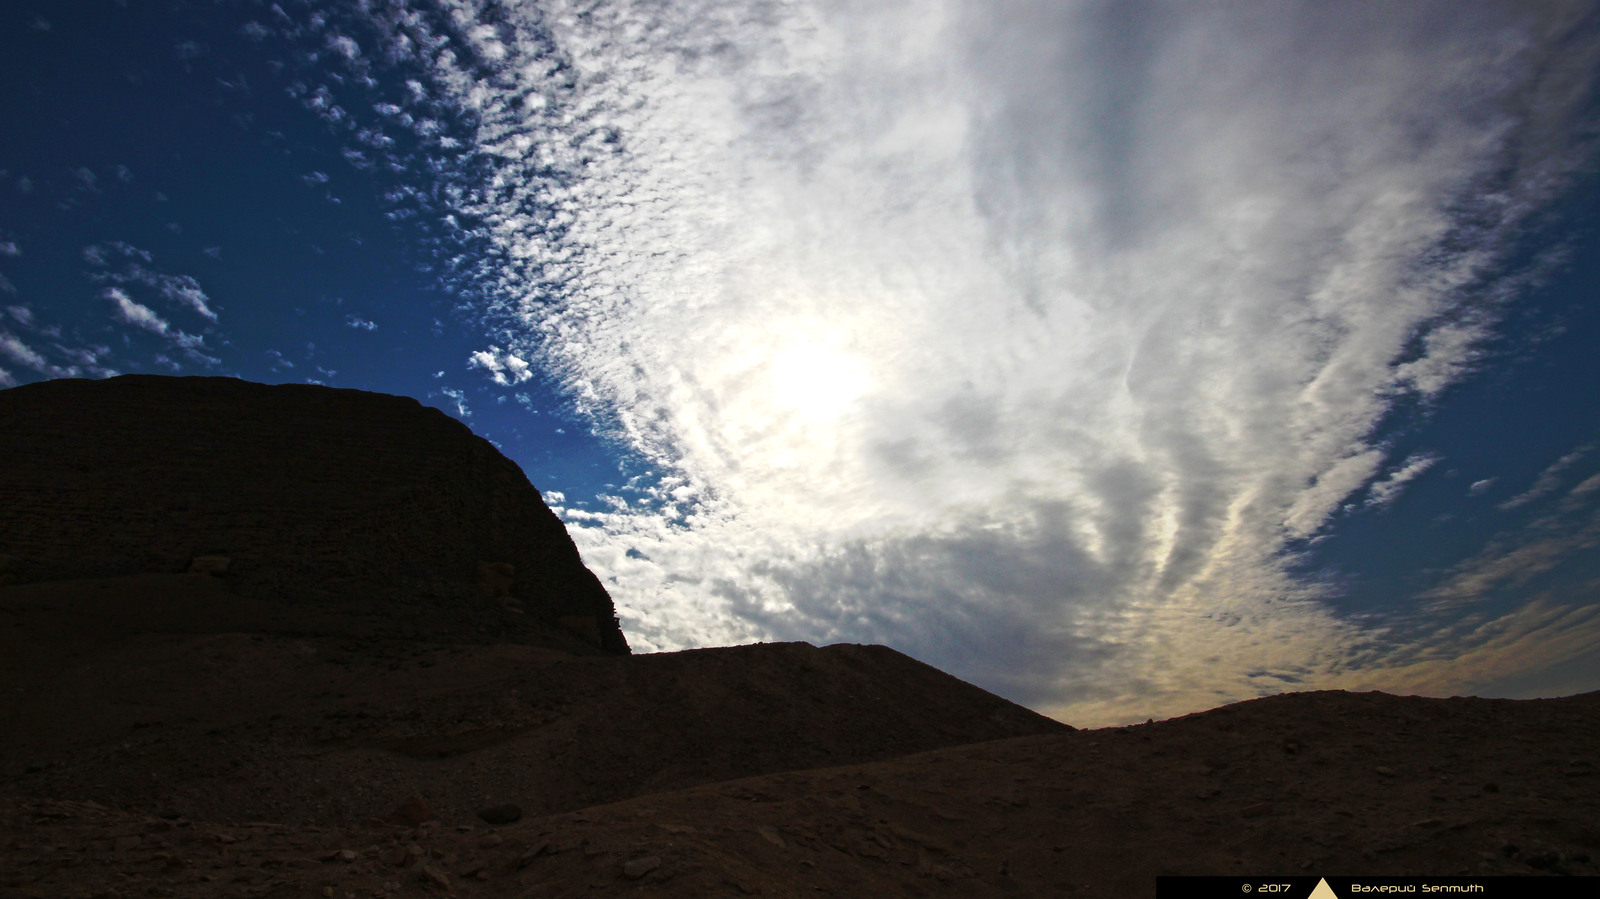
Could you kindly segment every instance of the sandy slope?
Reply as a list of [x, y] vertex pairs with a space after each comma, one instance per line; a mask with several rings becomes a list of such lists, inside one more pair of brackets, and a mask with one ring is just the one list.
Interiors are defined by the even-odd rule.
[[[525, 646], [477, 646], [376, 639], [348, 620], [277, 621], [272, 606], [241, 602], [202, 580], [115, 580], [0, 588], [0, 896], [579, 896], [1153, 895], [1156, 873], [1600, 873], [1600, 694], [1541, 701], [1441, 700], [1329, 692], [1279, 696], [1137, 727], [1075, 732], [882, 647], [781, 644], [626, 658], [581, 657]], [[381, 822], [413, 792], [424, 796], [438, 820], [418, 825]], [[507, 802], [526, 810], [518, 822], [490, 827], [474, 813]], [[148, 598], [111, 614], [85, 614], [107, 592]]]

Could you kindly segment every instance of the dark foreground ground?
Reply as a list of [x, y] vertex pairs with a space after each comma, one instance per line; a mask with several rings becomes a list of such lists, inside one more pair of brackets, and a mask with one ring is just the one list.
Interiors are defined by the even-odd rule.
[[[625, 658], [582, 657], [526, 646], [462, 645], [373, 638], [357, 622], [284, 620], [281, 608], [239, 600], [203, 577], [149, 576], [0, 588], [0, 897], [423, 896], [1153, 896], [1156, 874], [1600, 874], [1600, 694], [1536, 701], [1438, 699], [1330, 692], [1283, 695], [1138, 727], [1073, 731], [882, 647], [780, 644]], [[490, 825], [478, 812], [515, 804], [520, 820]]]

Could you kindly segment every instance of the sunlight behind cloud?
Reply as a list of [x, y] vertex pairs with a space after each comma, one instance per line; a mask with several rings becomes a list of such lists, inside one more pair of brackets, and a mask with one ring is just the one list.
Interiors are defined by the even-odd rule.
[[807, 426], [826, 426], [843, 417], [861, 397], [870, 390], [870, 378], [867, 368], [861, 361], [822, 342], [803, 340], [797, 343], [775, 349], [771, 354], [768, 374], [774, 401], [780, 408], [797, 413]]

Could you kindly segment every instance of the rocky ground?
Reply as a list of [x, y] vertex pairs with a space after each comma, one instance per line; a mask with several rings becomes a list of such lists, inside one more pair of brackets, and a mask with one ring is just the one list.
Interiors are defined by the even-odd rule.
[[1153, 896], [1156, 874], [1600, 874], [1600, 693], [1538, 702], [1324, 692], [1284, 695], [1135, 727], [1073, 731], [882, 647], [780, 644], [633, 657], [588, 657], [528, 646], [456, 644], [374, 637], [352, 621], [286, 622], [271, 605], [240, 600], [206, 579], [172, 575], [0, 588], [0, 897], [267, 896], [988, 896]]

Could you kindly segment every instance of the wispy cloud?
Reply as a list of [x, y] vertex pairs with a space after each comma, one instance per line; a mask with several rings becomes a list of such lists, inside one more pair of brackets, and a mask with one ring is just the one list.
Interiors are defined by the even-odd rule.
[[136, 284], [149, 288], [169, 304], [188, 308], [213, 324], [218, 321], [218, 314], [210, 307], [210, 300], [194, 277], [186, 275], [168, 275], [153, 270], [140, 263], [152, 263], [152, 253], [122, 242], [111, 242], [106, 244], [85, 247], [81, 255], [86, 262], [98, 269], [122, 262], [119, 269], [91, 272], [91, 278], [97, 282], [124, 286]]
[[1595, 449], [1595, 444], [1585, 444], [1562, 456], [1541, 472], [1529, 489], [1499, 504], [1500, 509], [1509, 510], [1524, 506], [1557, 490], [1561, 483], [1564, 472], [1584, 458]]
[[[17, 334], [0, 329], [0, 356], [49, 378], [76, 377], [85, 374], [101, 377], [116, 373], [101, 364], [101, 359], [110, 351], [105, 347], [69, 347], [56, 343], [42, 351]], [[8, 371], [9, 387], [16, 383], [15, 378]], [[46, 352], [65, 363], [51, 361]], [[25, 326], [31, 322], [18, 317]]]
[[[1289, 575], [1284, 552], [1323, 530], [1383, 469], [1373, 429], [1397, 400], [1434, 397], [1469, 370], [1512, 290], [1500, 279], [1510, 236], [1590, 155], [1563, 138], [1593, 78], [1596, 41], [1562, 13], [1508, 7], [1277, 5], [1271, 17], [1243, 7], [929, 3], [867, 6], [559, 2], [453, 15], [447, 30], [418, 8], [379, 17], [377, 46], [429, 70], [401, 108], [429, 154], [445, 221], [473, 248], [448, 266], [494, 300], [485, 315], [507, 327], [471, 364], [511, 382], [510, 354], [550, 369], [607, 433], [655, 466], [605, 510], [564, 509], [585, 558], [609, 581], [634, 644], [646, 650], [759, 638], [883, 640], [1016, 697], [1069, 714], [1106, 702], [1173, 709], [1334, 679], [1375, 634], [1321, 604], [1322, 588]], [[1414, 456], [1367, 494], [1383, 506], [1433, 461]], [[440, 137], [429, 103], [451, 104], [474, 130]], [[477, 167], [447, 165], [455, 137], [468, 141]], [[338, 104], [308, 84], [302, 99], [327, 118]], [[364, 164], [394, 151], [365, 143], [349, 149]]]
[[466, 402], [465, 392], [459, 389], [445, 387], [440, 389], [439, 394], [448, 398], [455, 407], [457, 415], [462, 418], [468, 418], [472, 414]]
[[351, 314], [346, 316], [346, 325], [351, 328], [359, 330], [374, 331], [379, 327], [375, 322]]
[[1417, 453], [1408, 457], [1402, 465], [1386, 477], [1373, 483], [1369, 489], [1368, 497], [1365, 502], [1365, 506], [1383, 508], [1389, 506], [1397, 499], [1407, 484], [1434, 466], [1439, 460], [1438, 455], [1427, 453]]
[[193, 361], [214, 365], [221, 361], [207, 354], [203, 336], [186, 332], [175, 327], [151, 309], [131, 299], [125, 291], [115, 286], [102, 290], [102, 297], [113, 304], [115, 317], [119, 320], [164, 338], [172, 345], [180, 349]]
[[16, 336], [6, 331], [0, 331], [0, 353], [8, 357], [18, 364], [44, 373], [50, 366], [43, 356], [26, 344]]

